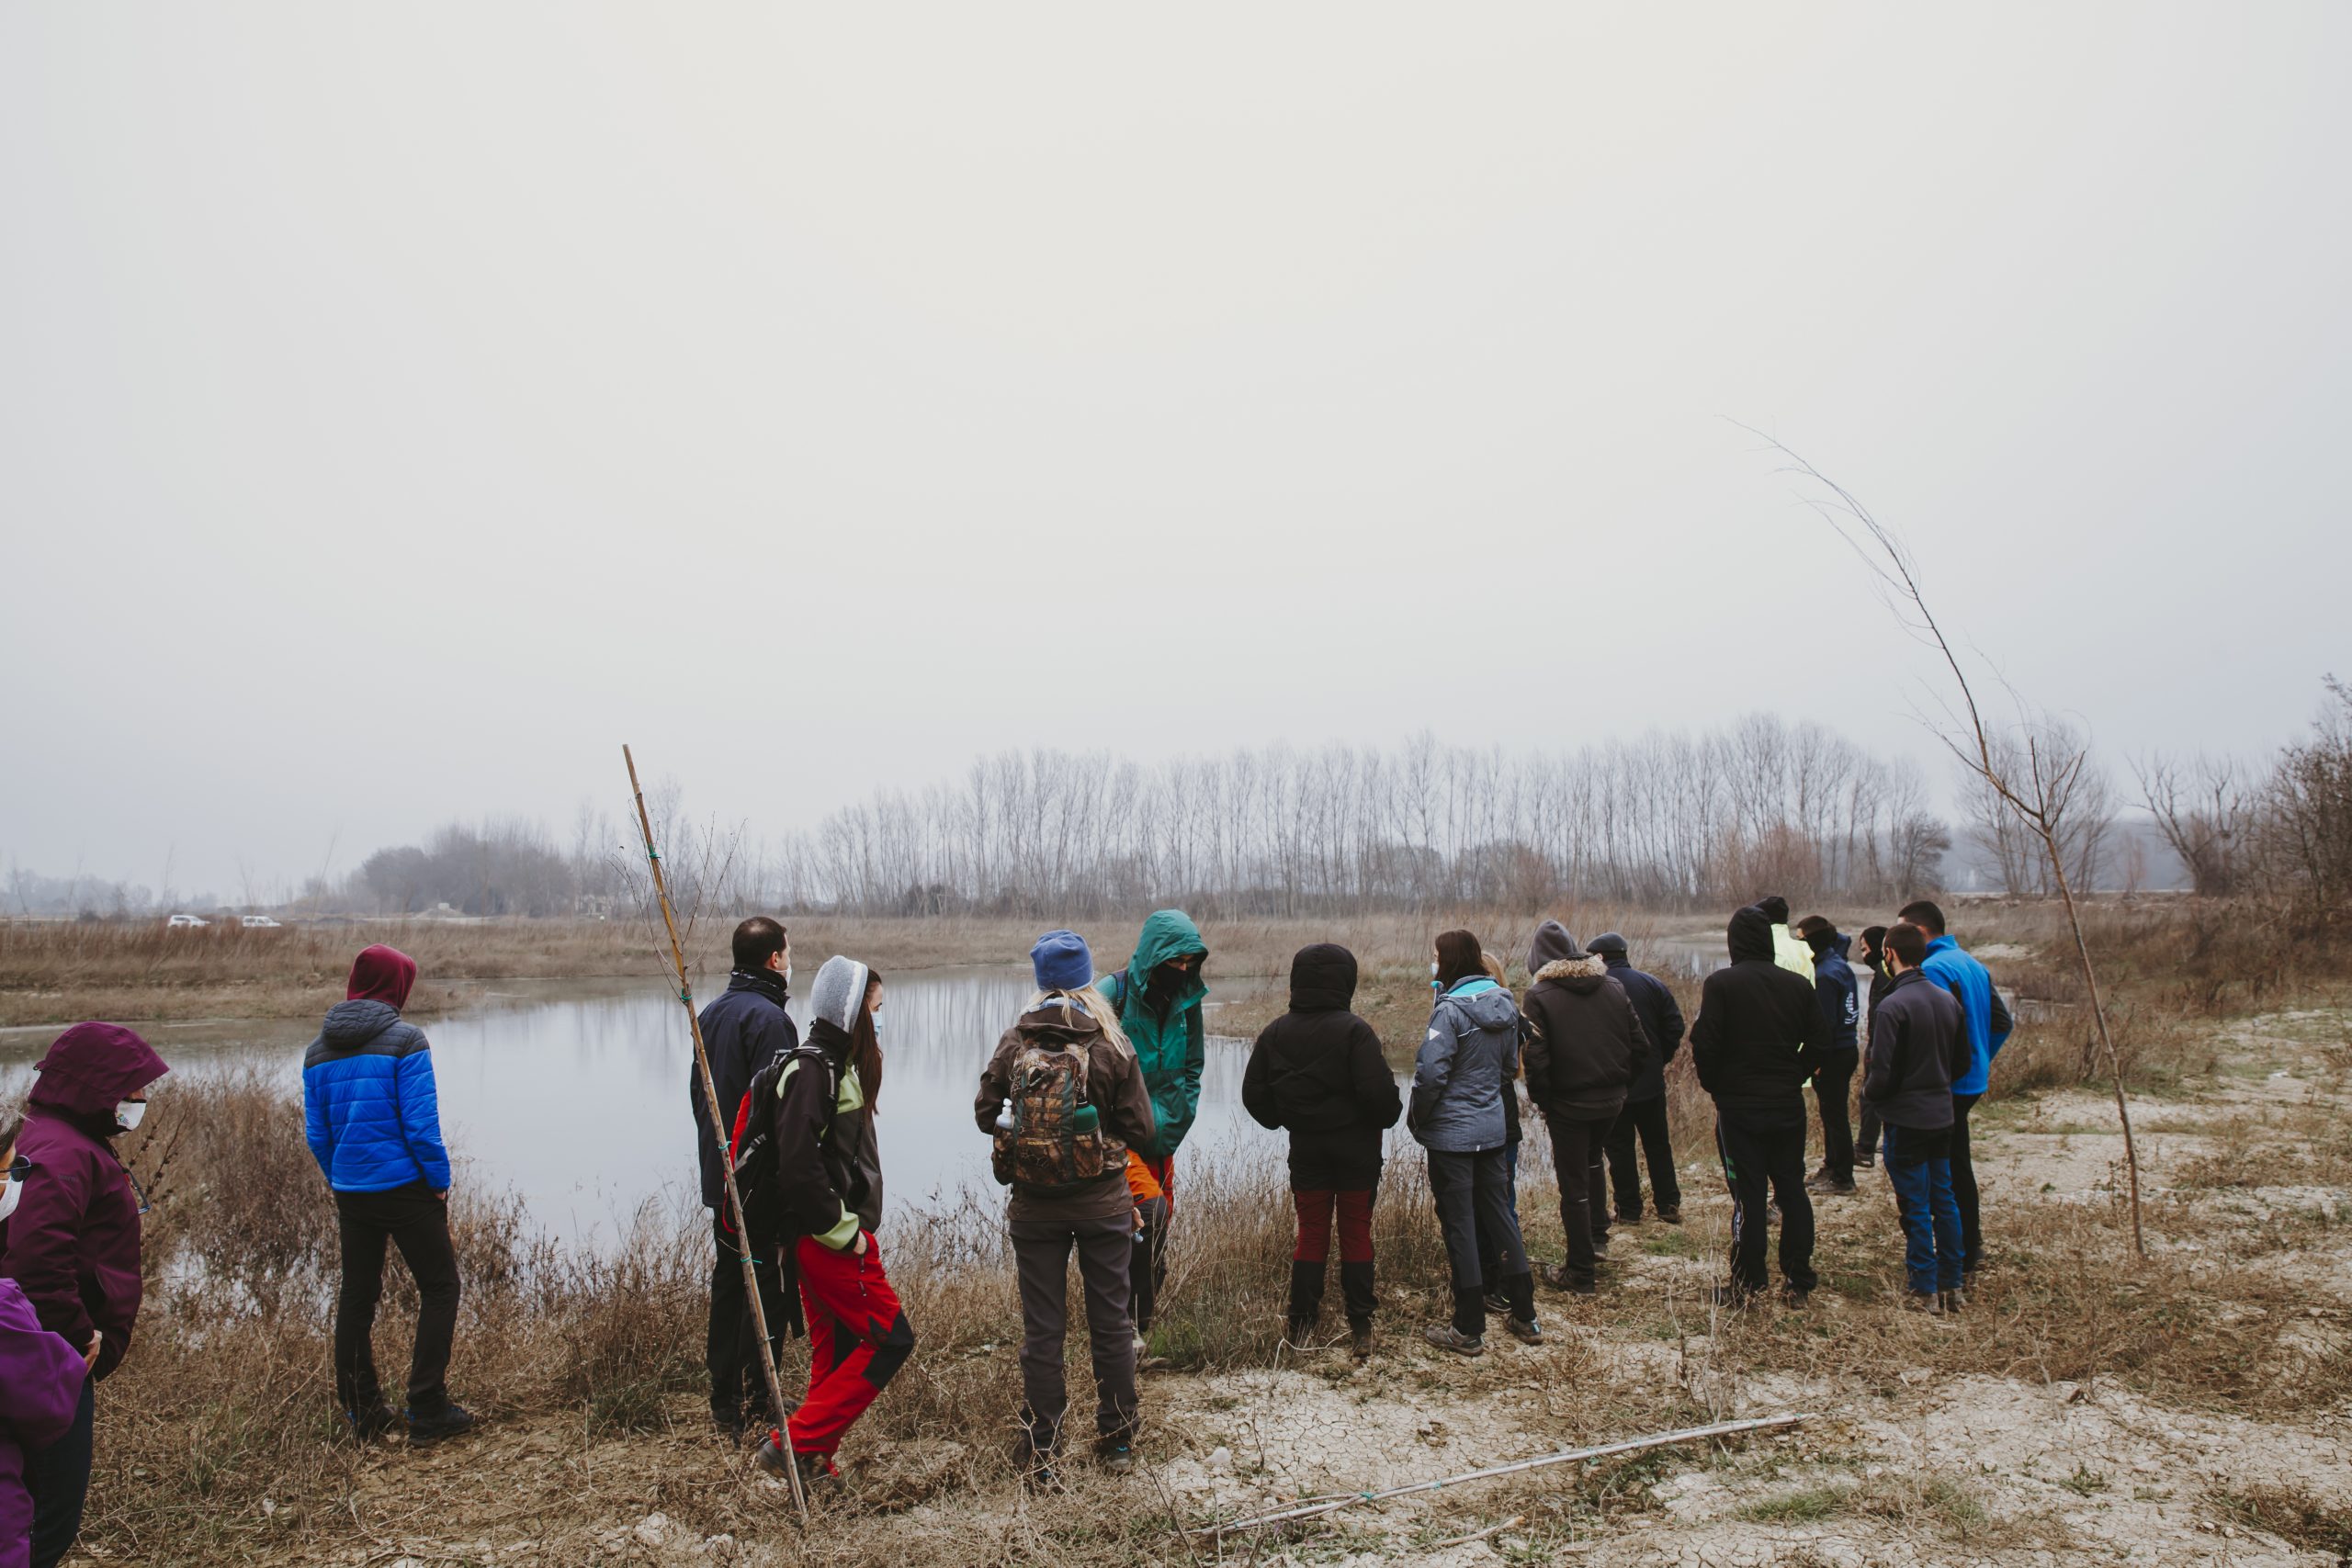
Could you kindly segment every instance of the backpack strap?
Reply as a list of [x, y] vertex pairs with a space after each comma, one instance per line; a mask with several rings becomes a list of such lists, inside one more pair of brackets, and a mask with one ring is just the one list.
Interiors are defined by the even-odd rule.
[[1097, 989], [1102, 991], [1112, 1004], [1123, 1011], [1127, 986], [1127, 970], [1120, 969], [1102, 977], [1097, 986]]

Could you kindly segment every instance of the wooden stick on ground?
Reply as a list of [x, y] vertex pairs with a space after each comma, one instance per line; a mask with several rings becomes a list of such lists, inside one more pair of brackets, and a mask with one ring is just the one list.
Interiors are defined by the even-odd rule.
[[[787, 1406], [772, 1349], [742, 1202], [728, 1155], [729, 1137], [691, 991], [686, 961], [630, 749], [625, 744], [623, 750], [651, 876], [672, 951], [679, 998], [689, 1020], [694, 1055], [710, 1119], [729, 1210], [734, 1219], [745, 1286], [759, 1344], [760, 1360], [775, 1411], [781, 1415]], [[805, 1525], [808, 1508], [806, 1490], [789, 1441], [779, 1429], [777, 1436], [795, 1506]]]
[[1788, 1427], [1813, 1418], [1809, 1414], [1791, 1414], [1723, 1423], [1655, 1435], [1606, 1445], [1566, 1450], [1440, 1479], [1405, 1484], [1378, 1492], [1360, 1493], [1336, 1501], [1289, 1508], [1193, 1529], [1188, 1534], [1219, 1536], [1228, 1532], [1258, 1529], [1321, 1516], [1340, 1509], [1556, 1465], [1609, 1457], [1682, 1443]]

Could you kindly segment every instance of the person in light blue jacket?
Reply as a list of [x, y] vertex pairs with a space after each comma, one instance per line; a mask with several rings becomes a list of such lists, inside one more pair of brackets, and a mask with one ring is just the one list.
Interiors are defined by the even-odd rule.
[[[1430, 1188], [1452, 1268], [1454, 1304], [1452, 1323], [1430, 1325], [1424, 1332], [1430, 1343], [1468, 1356], [1482, 1355], [1486, 1292], [1498, 1289], [1510, 1304], [1506, 1325], [1514, 1337], [1531, 1345], [1543, 1340], [1534, 1312], [1531, 1266], [1512, 1207], [1504, 1095], [1513, 1094], [1519, 1065], [1519, 1011], [1511, 994], [1487, 976], [1478, 939], [1466, 930], [1438, 935], [1432, 969], [1438, 998], [1417, 1059], [1408, 1121], [1414, 1137], [1426, 1147]], [[1492, 1280], [1478, 1256], [1481, 1228], [1496, 1251]]]
[[388, 1241], [397, 1246], [416, 1283], [421, 1303], [403, 1415], [411, 1442], [430, 1442], [469, 1429], [474, 1418], [449, 1399], [446, 1384], [461, 1285], [447, 1218], [452, 1164], [441, 1133], [432, 1061], [424, 1034], [400, 1017], [418, 972], [413, 959], [380, 943], [363, 950], [354, 964], [345, 1000], [328, 1010], [321, 1033], [306, 1052], [302, 1075], [308, 1143], [335, 1197], [342, 1266], [333, 1348], [336, 1399], [356, 1438], [368, 1442], [390, 1430], [398, 1421], [382, 1397], [370, 1344]]
[[1951, 1185], [1961, 1213], [1962, 1266], [1965, 1288], [1973, 1288], [1984, 1259], [1977, 1181], [1973, 1173], [1969, 1134], [1969, 1112], [1988, 1090], [1990, 1064], [2011, 1034], [2014, 1022], [1985, 967], [1947, 934], [1944, 914], [1935, 903], [1920, 899], [1904, 907], [1898, 918], [1919, 927], [1929, 938], [1922, 973], [1960, 1002], [1970, 1055], [1966, 1071], [1952, 1085], [1954, 1111], [1950, 1154]]

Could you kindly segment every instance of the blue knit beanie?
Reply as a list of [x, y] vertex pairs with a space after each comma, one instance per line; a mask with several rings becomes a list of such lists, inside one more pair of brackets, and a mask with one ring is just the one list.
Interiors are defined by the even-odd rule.
[[1091, 984], [1093, 974], [1091, 951], [1079, 934], [1063, 929], [1044, 933], [1034, 945], [1031, 955], [1035, 982], [1040, 989], [1073, 991]]

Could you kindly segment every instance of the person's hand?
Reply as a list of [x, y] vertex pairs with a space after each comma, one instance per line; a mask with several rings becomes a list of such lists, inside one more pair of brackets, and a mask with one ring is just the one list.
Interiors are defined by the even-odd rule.
[[445, 1205], [448, 1202], [450, 1194], [449, 1190], [444, 1189], [435, 1192], [434, 1196]]
[[84, 1354], [86, 1370], [94, 1371], [96, 1361], [99, 1357], [102, 1346], [103, 1335], [101, 1330], [94, 1330]]
[[1133, 1211], [1134, 1227], [1138, 1233], [1145, 1229], [1146, 1222], [1141, 1209], [1138, 1205]]
[[868, 1239], [866, 1232], [861, 1230], [857, 1235], [853, 1249], [855, 1256], [864, 1257], [868, 1251]]

